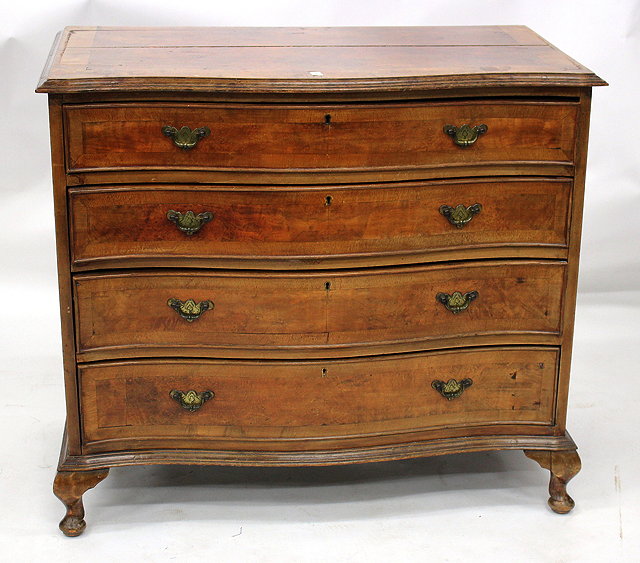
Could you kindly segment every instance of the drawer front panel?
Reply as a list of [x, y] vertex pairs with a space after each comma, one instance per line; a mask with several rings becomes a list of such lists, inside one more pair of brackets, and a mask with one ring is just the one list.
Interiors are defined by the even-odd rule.
[[[362, 169], [407, 168], [501, 162], [573, 162], [574, 139], [577, 104], [569, 102], [477, 101], [351, 105], [166, 104], [162, 103], [78, 105], [64, 106], [67, 135], [67, 164], [69, 172], [104, 169], [118, 170], [129, 169], [224, 169], [239, 170]], [[486, 125], [487, 129], [471, 146], [460, 147], [444, 129], [448, 125], [459, 127], [465, 124], [473, 126]], [[166, 126], [211, 132], [204, 136], [192, 139], [193, 147], [185, 150], [162, 132]]]
[[419, 347], [420, 343], [451, 337], [504, 334], [559, 335], [565, 266], [560, 262], [480, 262], [452, 265], [311, 273], [217, 272], [188, 271], [179, 273], [133, 271], [127, 274], [78, 275], [74, 278], [77, 322], [77, 345], [81, 360], [140, 355], [219, 355], [266, 351], [291, 355], [316, 350], [335, 353], [339, 347], [348, 356], [349, 348], [412, 343]]
[[[173, 448], [189, 447], [199, 440], [209, 440], [211, 448], [296, 449], [331, 447], [340, 447], [340, 441], [359, 439], [381, 444], [390, 442], [390, 435], [446, 427], [498, 424], [552, 424], [558, 357], [557, 348], [478, 349], [323, 362], [256, 362], [189, 360], [148, 360], [87, 365], [79, 367], [84, 445], [92, 451], [106, 451], [119, 447], [135, 449], [160, 445], [161, 440], [180, 439], [169, 444]], [[210, 392], [209, 399], [188, 409], [170, 395], [172, 391], [187, 391]], [[453, 379], [467, 386], [457, 398], [447, 399], [433, 385]]]
[[[301, 262], [288, 264], [289, 268], [338, 257], [365, 261], [385, 257], [389, 263], [417, 259], [426, 253], [453, 251], [458, 259], [461, 251], [509, 246], [519, 249], [522, 257], [522, 247], [546, 247], [555, 252], [567, 246], [567, 222], [571, 185], [569, 180], [495, 179], [483, 181], [456, 181], [346, 187], [326, 186], [315, 188], [236, 187], [232, 188], [195, 187], [183, 188], [171, 186], [74, 189], [70, 191], [73, 261], [76, 267], [91, 267], [108, 260], [113, 265], [134, 266], [141, 261], [151, 259], [215, 260], [249, 267], [293, 259]], [[450, 216], [458, 205], [473, 209], [467, 217]], [[178, 220], [172, 211], [181, 213]]]

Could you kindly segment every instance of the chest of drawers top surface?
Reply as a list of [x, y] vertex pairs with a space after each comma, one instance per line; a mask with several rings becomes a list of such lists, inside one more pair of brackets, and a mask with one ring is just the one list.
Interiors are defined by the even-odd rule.
[[63, 93], [126, 90], [157, 91], [163, 90], [289, 92], [402, 90], [461, 87], [513, 86], [593, 86], [605, 84], [598, 76], [557, 49], [525, 26], [453, 26], [449, 27], [397, 27], [279, 28], [142, 28], [68, 27], [58, 36], [38, 86], [38, 92]]
[[69, 536], [82, 532], [79, 498], [114, 466], [151, 463], [201, 463], [247, 465], [313, 465], [369, 461], [492, 449], [521, 449], [551, 472], [551, 508], [566, 513], [574, 505], [564, 486], [579, 469], [579, 459], [565, 426], [576, 294], [591, 88], [606, 82], [524, 26], [335, 28], [67, 28], [57, 37], [37, 89], [49, 97], [67, 411], [66, 436], [55, 490], [69, 510], [60, 527]]

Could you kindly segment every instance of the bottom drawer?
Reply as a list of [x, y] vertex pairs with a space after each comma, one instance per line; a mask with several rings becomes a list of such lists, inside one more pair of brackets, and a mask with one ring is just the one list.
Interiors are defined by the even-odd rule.
[[511, 347], [458, 350], [329, 361], [143, 360], [80, 365], [79, 370], [84, 453], [149, 448], [181, 448], [290, 451], [390, 444], [415, 439], [418, 432], [460, 428], [464, 430], [489, 425], [552, 425], [554, 420], [554, 402], [559, 349], [546, 347]]

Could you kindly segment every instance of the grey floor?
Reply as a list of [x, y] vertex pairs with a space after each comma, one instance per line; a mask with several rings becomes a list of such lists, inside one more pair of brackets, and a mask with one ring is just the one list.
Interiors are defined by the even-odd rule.
[[[433, 561], [640, 561], [639, 405], [637, 384], [640, 294], [586, 294], [579, 298], [573, 378], [570, 397], [569, 428], [580, 449], [584, 468], [568, 487], [578, 506], [569, 516], [557, 516], [546, 507], [547, 473], [519, 452], [494, 452], [375, 464], [305, 469], [253, 469], [177, 467], [115, 468], [107, 480], [85, 495], [88, 527], [82, 538], [67, 539], [56, 528], [64, 509], [51, 492], [63, 421], [63, 398], [58, 347], [54, 288], [43, 290], [37, 279], [6, 289], [26, 307], [4, 308], [8, 319], [0, 329], [0, 342], [6, 343], [0, 373], [3, 406], [0, 412], [3, 452], [0, 468], [0, 560], [5, 561], [218, 561], [222, 562]], [[38, 286], [37, 303], [28, 301]]]

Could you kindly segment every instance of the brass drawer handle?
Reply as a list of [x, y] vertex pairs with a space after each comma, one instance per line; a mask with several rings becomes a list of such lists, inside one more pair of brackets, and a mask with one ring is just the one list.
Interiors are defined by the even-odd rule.
[[188, 390], [186, 393], [175, 389], [170, 391], [170, 397], [180, 404], [181, 407], [188, 411], [193, 412], [201, 408], [204, 403], [215, 396], [214, 392], [210, 391], [198, 392], [194, 390]]
[[213, 213], [209, 212], [204, 212], [197, 215], [192, 211], [190, 210], [183, 214], [180, 211], [170, 210], [167, 213], [167, 219], [176, 225], [180, 231], [190, 236], [196, 233], [201, 229], [203, 225], [213, 219]]
[[164, 135], [172, 139], [175, 145], [184, 150], [188, 150], [194, 148], [200, 139], [210, 135], [210, 130], [207, 126], [198, 128], [192, 130], [188, 127], [184, 126], [179, 129], [172, 126], [164, 125], [161, 130]]
[[463, 294], [457, 290], [451, 294], [445, 293], [438, 293], [436, 296], [436, 300], [442, 303], [445, 307], [448, 310], [455, 314], [457, 314], [467, 309], [472, 301], [476, 299], [479, 295], [478, 291], [474, 290]]
[[482, 211], [482, 206], [479, 202], [467, 207], [461, 204], [457, 205], [455, 208], [447, 205], [443, 205], [438, 209], [442, 215], [447, 218], [450, 223], [458, 228], [461, 228], [472, 220], [474, 216]]
[[483, 124], [474, 126], [470, 126], [469, 124], [464, 124], [459, 127], [451, 125], [445, 125], [443, 130], [446, 134], [451, 136], [456, 144], [461, 147], [466, 147], [474, 144], [480, 135], [486, 133], [488, 129], [487, 125]]
[[188, 322], [192, 322], [199, 318], [205, 311], [213, 309], [214, 305], [212, 301], [208, 300], [197, 303], [192, 299], [189, 299], [184, 302], [175, 298], [170, 298], [167, 302], [168, 306], [175, 310], [180, 316]]
[[446, 382], [439, 380], [434, 380], [432, 383], [432, 387], [439, 392], [442, 396], [448, 400], [452, 400], [460, 396], [466, 388], [470, 387], [473, 383], [472, 379], [466, 378], [458, 382], [457, 380], [453, 378]]

